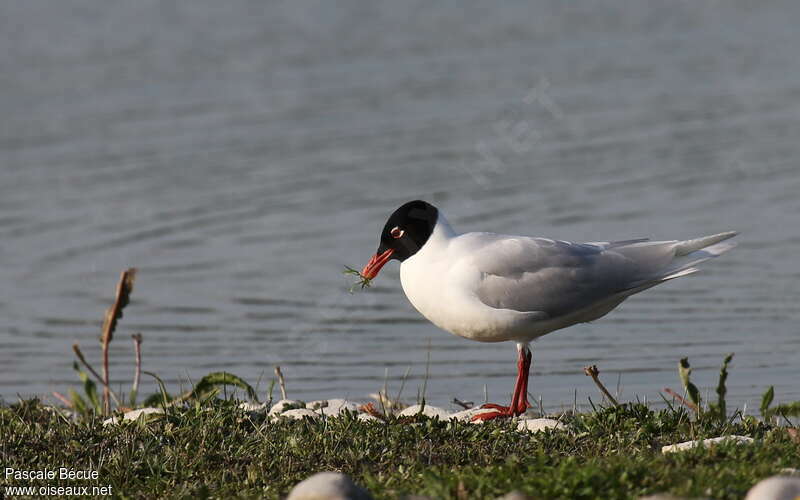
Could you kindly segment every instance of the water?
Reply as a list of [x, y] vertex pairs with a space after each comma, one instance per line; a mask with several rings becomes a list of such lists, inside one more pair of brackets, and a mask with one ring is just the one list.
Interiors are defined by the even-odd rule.
[[[486, 230], [585, 241], [633, 237], [686, 238], [733, 229], [741, 231], [740, 247], [691, 276], [638, 295], [603, 320], [554, 333], [535, 342], [531, 392], [553, 408], [600, 397], [581, 368], [595, 363], [613, 392], [619, 379], [623, 398], [656, 401], [663, 386], [678, 388], [677, 359], [689, 355], [698, 385], [712, 389], [723, 355], [736, 352], [728, 384], [732, 404], [754, 406], [766, 386], [774, 384], [778, 400], [800, 399], [797, 377], [800, 213], [800, 59], [797, 2], [603, 2], [575, 6], [554, 0], [533, 6], [526, 2], [495, 8], [462, 2], [365, 5], [287, 2], [267, 8], [259, 2], [134, 2], [112, 6], [100, 1], [4, 3], [0, 8], [0, 292], [0, 395], [7, 400], [76, 386], [71, 345], [78, 341], [91, 360], [99, 360], [97, 336], [121, 269], [139, 267], [134, 296], [111, 347], [114, 386], [127, 389], [133, 368], [131, 333], [142, 332], [144, 368], [159, 373], [173, 389], [214, 370], [228, 370], [265, 387], [275, 364], [283, 366], [290, 397], [309, 399], [339, 396], [363, 399], [387, 382], [395, 394], [407, 369], [406, 395], [413, 400], [426, 378], [427, 400], [446, 406], [452, 398], [482, 402], [485, 383], [491, 400], [505, 401], [513, 387], [515, 352], [512, 344], [477, 344], [439, 331], [413, 311], [401, 291], [396, 263], [387, 266], [370, 290], [349, 295], [342, 265], [361, 267], [374, 252], [385, 216], [405, 200], [421, 197], [439, 205], [459, 231]], [[144, 393], [156, 389], [147, 378]]]

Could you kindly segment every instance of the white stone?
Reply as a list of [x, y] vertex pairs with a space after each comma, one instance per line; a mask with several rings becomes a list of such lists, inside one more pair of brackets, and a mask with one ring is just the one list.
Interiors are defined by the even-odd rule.
[[304, 402], [293, 400], [279, 400], [272, 406], [269, 412], [269, 415], [272, 416], [283, 413], [288, 410], [300, 408], [304, 408], [305, 406]]
[[241, 409], [247, 412], [267, 412], [268, 408], [266, 403], [242, 402], [237, 406]]
[[546, 429], [551, 429], [562, 430], [566, 428], [565, 425], [558, 421], [553, 419], [543, 418], [535, 418], [533, 419], [523, 419], [518, 421], [517, 426], [517, 430], [521, 432], [540, 432]]
[[287, 418], [298, 420], [305, 418], [305, 417], [318, 418], [320, 417], [320, 413], [304, 408], [295, 408], [276, 415], [271, 416], [273, 419], [286, 417]]
[[148, 407], [130, 411], [123, 414], [122, 418], [114, 417], [104, 420], [103, 425], [115, 424], [124, 421], [132, 421], [137, 420], [140, 416], [144, 415], [155, 414], [162, 414], [164, 413], [163, 409], [159, 408]]
[[421, 414], [430, 418], [438, 417], [441, 420], [448, 420], [451, 416], [451, 414], [445, 410], [441, 408], [429, 405], [425, 405], [424, 408], [420, 405], [413, 405], [406, 408], [399, 413], [398, 416], [412, 416]]
[[745, 500], [797, 500], [800, 496], [800, 478], [785, 476], [774, 476], [761, 481], [751, 488], [746, 495]]
[[305, 406], [305, 407], [309, 409], [314, 410], [320, 409], [327, 406], [328, 404], [328, 400], [314, 400], [316, 401], [307, 402]]
[[485, 413], [494, 412], [495, 410], [487, 408], [488, 409], [483, 409], [479, 407], [476, 407], [468, 409], [449, 415], [449, 419], [454, 420], [458, 420], [464, 422], [470, 422], [478, 424], [486, 422], [482, 420], [471, 421], [472, 417], [476, 415]]
[[359, 405], [356, 403], [342, 399], [329, 399], [324, 407], [317, 411], [322, 413], [323, 415], [331, 417], [339, 416], [342, 412], [346, 410], [354, 413], [358, 412]]
[[382, 420], [370, 414], [366, 413], [362, 413], [358, 415], [357, 419], [361, 421], [369, 421], [382, 422]]
[[715, 444], [725, 443], [730, 442], [738, 444], [744, 444], [754, 442], [753, 438], [744, 436], [730, 435], [728, 436], [724, 436], [702, 440], [690, 441], [666, 446], [662, 447], [662, 453], [670, 453], [692, 449], [698, 446], [703, 446], [708, 447]]
[[372, 500], [371, 495], [365, 490], [357, 485], [346, 475], [336, 472], [321, 472], [311, 476], [297, 484], [288, 495], [287, 500]]

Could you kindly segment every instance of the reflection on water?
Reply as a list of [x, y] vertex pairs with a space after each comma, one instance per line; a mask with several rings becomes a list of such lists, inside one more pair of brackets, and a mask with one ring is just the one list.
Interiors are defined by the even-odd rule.
[[245, 3], [196, 2], [168, 7], [154, 1], [112, 6], [87, 0], [81, 9], [57, 2], [10, 3], [0, 7], [0, 110], [0, 395], [43, 393], [74, 383], [70, 345], [76, 341], [97, 360], [97, 336], [120, 269], [133, 265], [140, 269], [134, 295], [112, 348], [114, 383], [126, 388], [132, 367], [132, 333], [142, 332], [144, 364], [175, 386], [214, 370], [226, 369], [254, 381], [280, 363], [292, 398], [363, 397], [388, 382], [396, 391], [408, 366], [407, 394], [413, 395], [427, 376], [428, 401], [482, 400], [484, 383], [492, 399], [504, 400], [514, 381], [514, 345], [476, 344], [439, 331], [416, 314], [401, 292], [396, 264], [389, 265], [370, 289], [349, 295], [342, 265], [361, 267], [374, 251], [384, 218], [400, 203], [419, 196], [440, 205], [457, 229], [517, 233], [587, 241], [638, 237], [687, 238], [736, 228], [741, 246], [694, 277], [678, 280], [633, 298], [607, 318], [550, 335], [536, 342], [531, 392], [552, 407], [595, 394], [581, 367], [596, 363], [609, 386], [619, 379], [624, 398], [639, 395], [653, 401], [664, 386], [677, 387], [676, 359], [689, 354], [699, 385], [711, 388], [724, 353], [735, 352], [728, 392], [740, 406], [774, 383], [778, 397], [797, 398], [798, 263], [800, 74], [794, 18], [799, 5], [674, 4], [667, 6], [610, 2], [580, 6], [551, 1], [534, 8], [524, 3], [491, 11], [479, 6], [421, 4], [415, 15], [389, 2], [367, 8], [294, 3], [268, 9]]

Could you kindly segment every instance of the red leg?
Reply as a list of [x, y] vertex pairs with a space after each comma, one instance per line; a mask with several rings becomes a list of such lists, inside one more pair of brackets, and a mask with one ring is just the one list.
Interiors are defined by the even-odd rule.
[[480, 408], [491, 409], [496, 411], [482, 413], [472, 417], [472, 421], [484, 420], [489, 420], [500, 417], [507, 417], [516, 416], [523, 413], [530, 406], [527, 400], [527, 391], [528, 377], [531, 360], [531, 353], [526, 345], [518, 344], [518, 371], [513, 394], [510, 406], [504, 406], [493, 404], [485, 404]]
[[529, 374], [532, 358], [532, 353], [526, 347], [524, 355], [525, 358], [522, 370], [522, 386], [515, 405], [516, 409], [515, 414], [519, 415], [525, 412], [531, 405], [527, 399], [527, 391], [529, 378]]

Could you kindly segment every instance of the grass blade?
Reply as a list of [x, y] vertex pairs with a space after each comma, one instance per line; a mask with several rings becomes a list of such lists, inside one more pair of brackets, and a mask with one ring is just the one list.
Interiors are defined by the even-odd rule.
[[721, 419], [726, 418], [727, 413], [725, 397], [727, 392], [726, 385], [728, 374], [727, 368], [735, 353], [729, 353], [724, 359], [720, 371], [718, 383], [716, 390], [718, 397], [717, 410]]
[[[160, 399], [160, 403], [165, 409], [168, 404], [172, 402], [172, 398], [166, 390], [165, 385], [159, 376], [154, 373], [147, 371], [141, 372], [152, 377], [156, 380], [159, 386], [161, 401]], [[145, 402], [145, 406], [150, 406], [156, 402], [157, 402], [158, 395], [150, 395]]]
[[100, 413], [102, 410], [101, 402], [98, 396], [95, 383], [90, 379], [87, 373], [81, 370], [77, 362], [73, 362], [73, 369], [76, 371], [84, 386], [84, 391], [90, 404], [95, 412]]
[[690, 401], [696, 406], [698, 412], [700, 411], [701, 405], [701, 398], [699, 390], [690, 380], [690, 376], [692, 370], [688, 361], [688, 358], [685, 357], [679, 360], [679, 376]]
[[235, 386], [245, 390], [249, 398], [254, 401], [258, 402], [257, 392], [250, 385], [241, 378], [228, 372], [212, 372], [199, 380], [192, 391], [188, 394], [179, 398], [183, 400], [197, 398], [204, 395], [219, 386]]
[[774, 386], [770, 386], [767, 390], [763, 395], [760, 407], [760, 411], [763, 418], [767, 418], [767, 415], [769, 411], [769, 408], [772, 403], [774, 399]]

